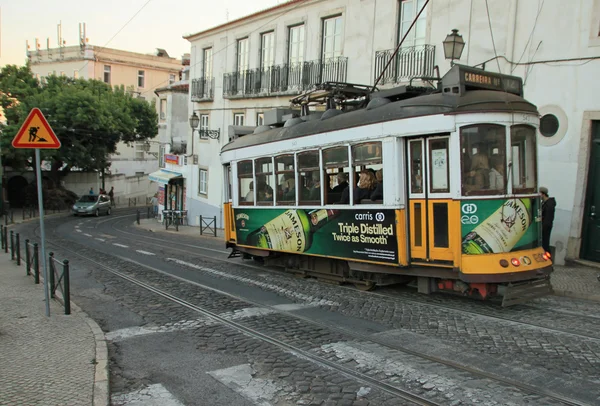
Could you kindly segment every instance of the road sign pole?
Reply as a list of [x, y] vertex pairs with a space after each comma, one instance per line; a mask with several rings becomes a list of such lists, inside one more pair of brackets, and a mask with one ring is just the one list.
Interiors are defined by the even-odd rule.
[[37, 190], [40, 222], [41, 244], [41, 256], [43, 264], [43, 269], [44, 289], [46, 309], [46, 316], [50, 317], [49, 294], [48, 282], [49, 283], [47, 267], [47, 260], [45, 252], [45, 239], [44, 216], [42, 186], [41, 166], [40, 151], [39, 149], [35, 149], [36, 168], [37, 180]]

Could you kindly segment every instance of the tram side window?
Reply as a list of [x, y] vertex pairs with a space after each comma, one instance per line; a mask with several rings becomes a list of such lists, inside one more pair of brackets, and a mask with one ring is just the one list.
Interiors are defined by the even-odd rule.
[[295, 205], [296, 195], [294, 161], [294, 155], [285, 155], [275, 158], [276, 180], [277, 181], [276, 196], [276, 204], [281, 205]]
[[273, 205], [273, 169], [272, 158], [260, 158], [255, 161], [256, 192], [258, 205]]
[[466, 196], [473, 195], [497, 195], [506, 193], [506, 130], [504, 126], [489, 124], [483, 124], [461, 128], [461, 152], [462, 194]]
[[248, 160], [246, 161], [242, 161], [237, 163], [238, 182], [239, 188], [239, 205], [254, 205], [254, 192], [253, 171], [252, 160]]
[[320, 190], [319, 154], [318, 151], [309, 151], [307, 152], [299, 153], [297, 156], [297, 162], [298, 180], [299, 184], [296, 188], [299, 194], [299, 205], [321, 205]]
[[410, 151], [411, 189], [411, 193], [416, 194], [423, 193], [423, 148], [422, 140], [411, 140], [409, 146], [410, 144]]
[[383, 203], [383, 178], [382, 155], [382, 146], [381, 142], [371, 142], [352, 146], [352, 154], [354, 167], [355, 171], [358, 175], [358, 182], [357, 186], [354, 190], [354, 204], [364, 204]]
[[532, 193], [537, 190], [536, 183], [536, 169], [537, 165], [536, 156], [536, 133], [533, 127], [525, 125], [516, 125], [511, 127], [511, 138], [512, 170], [510, 167], [513, 187], [513, 193]]
[[328, 183], [326, 190], [325, 197], [327, 204], [348, 204], [349, 200], [343, 201], [342, 198], [344, 191], [348, 189], [350, 176], [348, 170], [348, 150], [347, 146], [341, 146], [327, 149], [323, 151], [324, 180]]

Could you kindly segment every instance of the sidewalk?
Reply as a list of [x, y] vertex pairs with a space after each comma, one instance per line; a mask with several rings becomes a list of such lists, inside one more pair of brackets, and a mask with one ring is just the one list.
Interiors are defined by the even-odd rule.
[[71, 315], [64, 315], [64, 308], [58, 300], [50, 299], [50, 317], [46, 317], [43, 284], [36, 285], [32, 277], [26, 275], [24, 266], [18, 267], [8, 254], [1, 252], [0, 257], [0, 383], [0, 405], [12, 406], [19, 405], [77, 406], [81, 405], [108, 406], [109, 400], [108, 362], [107, 348], [103, 333], [98, 325], [71, 302]]
[[[217, 235], [215, 238], [214, 234], [214, 228], [212, 227], [203, 229], [203, 235], [200, 234], [200, 226], [191, 226], [185, 225], [179, 226], [177, 231], [175, 225], [169, 225], [168, 229], [166, 229], [164, 224], [154, 219], [141, 218], [139, 227], [152, 232], [160, 232], [196, 237], [200, 238], [207, 237], [220, 239], [223, 240], [224, 236], [224, 230], [219, 228], [216, 229]], [[142, 213], [142, 217], [145, 217], [146, 213]], [[137, 223], [133, 223], [137, 226]]]

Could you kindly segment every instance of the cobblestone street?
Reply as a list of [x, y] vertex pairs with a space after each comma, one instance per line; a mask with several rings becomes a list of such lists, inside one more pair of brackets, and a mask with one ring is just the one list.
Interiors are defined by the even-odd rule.
[[[97, 233], [99, 240], [80, 240], [54, 233], [55, 253], [69, 259], [75, 272], [74, 289], [76, 300], [104, 330], [109, 347], [111, 392], [114, 405], [165, 403], [169, 405], [282, 405], [371, 406], [412, 404], [401, 396], [403, 392], [437, 405], [558, 405], [573, 399], [588, 405], [600, 401], [600, 322], [597, 316], [600, 303], [556, 295], [506, 309], [493, 302], [483, 302], [447, 295], [422, 295], [409, 288], [387, 287], [370, 292], [299, 278], [238, 259], [226, 262], [216, 247], [206, 256], [191, 248], [193, 242], [180, 237], [177, 244], [130, 236], [124, 239], [109, 229]], [[136, 252], [136, 256], [114, 254], [114, 246]], [[198, 401], [194, 387], [204, 386], [203, 401]]]

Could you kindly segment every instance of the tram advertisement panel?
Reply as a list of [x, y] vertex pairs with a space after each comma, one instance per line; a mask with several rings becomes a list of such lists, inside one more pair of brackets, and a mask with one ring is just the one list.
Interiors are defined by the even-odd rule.
[[398, 255], [395, 216], [395, 210], [343, 210], [321, 209], [276, 209], [240, 208], [234, 210], [238, 242], [242, 245], [281, 251], [311, 254], [388, 263], [398, 263]]
[[540, 229], [541, 220], [539, 198], [514, 198], [512, 199], [484, 200], [467, 200], [461, 202], [461, 224], [462, 250], [463, 254], [471, 255], [508, 252], [539, 247]]

